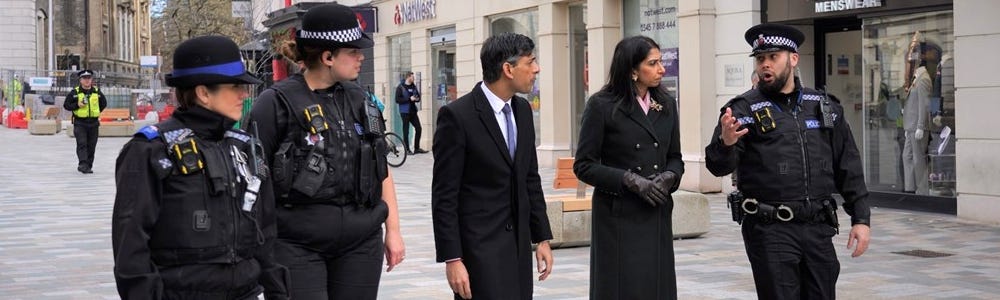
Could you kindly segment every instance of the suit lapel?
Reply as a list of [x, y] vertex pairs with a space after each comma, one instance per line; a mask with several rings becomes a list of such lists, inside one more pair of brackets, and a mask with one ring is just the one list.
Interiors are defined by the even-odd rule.
[[499, 127], [498, 121], [492, 108], [489, 103], [489, 101], [483, 91], [482, 91], [481, 83], [474, 88], [474, 97], [476, 110], [479, 111], [479, 116], [482, 124], [486, 128], [497, 147], [497, 148], [501, 155], [508, 164], [512, 164], [512, 160], [509, 154], [506, 142]]
[[526, 106], [527, 102], [525, 101], [521, 101], [519, 97], [514, 97], [511, 101], [513, 105], [513, 109], [515, 113], [515, 120], [517, 127], [517, 142], [515, 152], [515, 161], [519, 158], [524, 155], [522, 151], [534, 151], [534, 140], [529, 138], [529, 137], [526, 133], [533, 130], [532, 126], [533, 122], [533, 118], [530, 107]]
[[[644, 115], [642, 109], [638, 103], [634, 103], [634, 105], [630, 105], [631, 109], [626, 109], [626, 105], [619, 105], [619, 110], [627, 115], [634, 122], [646, 131], [654, 140], [658, 141], [657, 136], [648, 117]], [[625, 99], [622, 101], [637, 101], [634, 99]], [[651, 114], [653, 111], [651, 108], [650, 110]]]

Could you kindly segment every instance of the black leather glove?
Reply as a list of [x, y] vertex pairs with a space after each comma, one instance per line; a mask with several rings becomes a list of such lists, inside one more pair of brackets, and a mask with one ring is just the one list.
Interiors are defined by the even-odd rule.
[[677, 189], [678, 181], [678, 177], [675, 172], [669, 171], [665, 171], [652, 179], [654, 183], [669, 194]]
[[668, 193], [667, 193], [651, 180], [642, 177], [632, 172], [626, 172], [623, 178], [623, 184], [628, 190], [635, 193], [648, 204], [654, 207], [666, 203]]

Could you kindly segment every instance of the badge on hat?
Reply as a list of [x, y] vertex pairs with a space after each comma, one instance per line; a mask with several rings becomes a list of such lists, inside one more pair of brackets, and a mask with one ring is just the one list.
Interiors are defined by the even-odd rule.
[[797, 53], [797, 49], [803, 44], [805, 37], [803, 33], [797, 29], [791, 26], [780, 24], [768, 23], [754, 26], [747, 30], [745, 34], [745, 40], [753, 49], [750, 56], [755, 56], [759, 54], [784, 50]]

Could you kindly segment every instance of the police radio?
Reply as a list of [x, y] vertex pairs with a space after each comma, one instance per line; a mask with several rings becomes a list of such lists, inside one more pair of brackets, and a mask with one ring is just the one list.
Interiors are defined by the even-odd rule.
[[772, 115], [770, 107], [765, 107], [765, 108], [753, 112], [754, 115], [760, 127], [762, 133], [766, 133], [776, 128], [776, 125]]
[[325, 114], [324, 114], [321, 106], [317, 104], [313, 104], [305, 108], [304, 114], [305, 112], [306, 119], [310, 126], [310, 132], [313, 134], [317, 134], [324, 131], [330, 129], [325, 119]]
[[821, 123], [821, 127], [825, 128], [830, 129], [834, 128], [834, 121], [833, 110], [831, 106], [829, 95], [824, 88], [824, 98], [820, 101]]
[[186, 175], [198, 172], [205, 166], [198, 149], [194, 138], [187, 138], [171, 146], [173, 151], [172, 151], [175, 156], [177, 162], [179, 162], [179, 169], [181, 173]]

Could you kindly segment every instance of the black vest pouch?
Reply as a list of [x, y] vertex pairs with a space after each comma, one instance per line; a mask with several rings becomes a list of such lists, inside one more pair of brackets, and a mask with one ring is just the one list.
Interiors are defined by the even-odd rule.
[[294, 154], [295, 150], [293, 142], [289, 141], [285, 141], [279, 145], [278, 149], [274, 154], [271, 168], [272, 170], [274, 194], [275, 194], [277, 198], [286, 198], [292, 186], [294, 170]]
[[228, 158], [224, 157], [217, 147], [221, 146], [217, 144], [209, 149], [205, 149], [202, 154], [205, 158], [206, 164], [207, 177], [209, 178], [209, 191], [211, 195], [218, 195], [226, 191], [230, 182], [229, 177], [230, 168], [228, 168], [226, 162]]
[[327, 172], [327, 163], [323, 154], [324, 152], [323, 142], [319, 142], [309, 151], [298, 170], [291, 188], [310, 198], [316, 195], [316, 194], [322, 186]]

